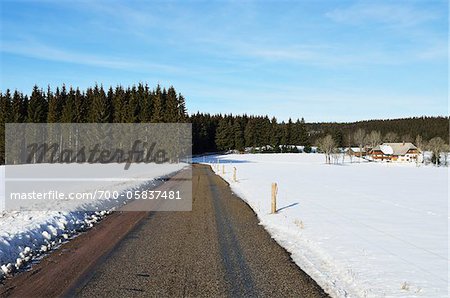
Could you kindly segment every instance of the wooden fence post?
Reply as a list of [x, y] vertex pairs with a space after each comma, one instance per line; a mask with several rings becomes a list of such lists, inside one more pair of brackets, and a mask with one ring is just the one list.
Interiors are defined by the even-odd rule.
[[236, 175], [236, 167], [233, 167], [233, 181], [236, 182], [237, 182]]
[[271, 205], [271, 213], [273, 214], [277, 212], [276, 203], [277, 189], [278, 191], [277, 184], [278, 183], [272, 183], [272, 188]]

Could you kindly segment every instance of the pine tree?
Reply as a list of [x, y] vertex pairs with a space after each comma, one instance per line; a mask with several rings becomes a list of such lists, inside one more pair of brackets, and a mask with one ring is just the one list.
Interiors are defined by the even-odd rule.
[[139, 116], [139, 122], [143, 123], [147, 123], [151, 121], [151, 102], [152, 98], [149, 89], [148, 85], [144, 85], [140, 84], [138, 86], [139, 101], [140, 105]]
[[124, 111], [126, 106], [125, 99], [125, 92], [121, 86], [116, 86], [115, 91], [112, 102], [112, 122], [115, 123], [123, 123], [124, 121]]
[[139, 100], [137, 91], [135, 86], [134, 86], [130, 89], [128, 89], [128, 99], [127, 103], [124, 107], [124, 113], [125, 111], [124, 120], [127, 123], [136, 123], [139, 118]]
[[109, 119], [109, 106], [107, 102], [107, 98], [102, 86], [99, 89], [99, 85], [95, 85], [94, 89], [88, 90], [87, 97], [90, 104], [90, 108], [88, 121], [92, 123], [107, 123]]
[[178, 96], [178, 117], [177, 122], [186, 122], [187, 116], [187, 112], [185, 100], [184, 96], [180, 93]]
[[41, 89], [39, 89], [37, 85], [35, 85], [32, 92], [31, 96], [29, 100], [27, 112], [27, 122], [32, 123], [45, 123], [47, 119], [47, 113], [48, 109], [47, 102], [45, 98]]
[[293, 123], [291, 118], [289, 118], [287, 125], [286, 123], [284, 134], [285, 132], [285, 143], [282, 145], [292, 145], [293, 143]]
[[302, 145], [306, 147], [306, 146], [310, 146], [311, 142], [310, 144], [308, 133], [305, 125], [305, 121], [303, 117], [299, 122], [298, 127], [298, 145]]
[[10, 116], [11, 123], [22, 123], [25, 121], [26, 117], [26, 108], [23, 94], [19, 93], [19, 91], [15, 90], [12, 101], [11, 105]]
[[160, 95], [161, 107], [161, 122], [167, 122], [164, 114], [166, 110], [167, 98], [167, 91], [165, 87], [162, 90], [161, 97]]
[[158, 85], [152, 97], [152, 114], [151, 121], [155, 123], [158, 123], [163, 121], [163, 117], [162, 112], [163, 112], [162, 99], [162, 95], [160, 86]]
[[222, 118], [219, 122], [216, 133], [216, 144], [218, 149], [221, 150], [230, 150], [234, 148], [234, 136], [231, 124], [227, 118]]
[[88, 106], [85, 94], [80, 91], [78, 87], [75, 92], [74, 99], [74, 107], [75, 111], [74, 112], [75, 116], [74, 119], [75, 123], [83, 123], [87, 122], [87, 116], [89, 113]]
[[48, 110], [47, 117], [47, 122], [50, 123], [54, 123], [58, 122], [60, 117], [59, 112], [58, 105], [59, 105], [58, 101], [60, 100], [59, 89], [57, 89], [57, 94], [55, 97], [51, 90], [49, 85], [47, 91]]
[[75, 114], [76, 109], [75, 104], [75, 99], [76, 97], [75, 92], [71, 87], [69, 93], [70, 94], [68, 94], [63, 107], [62, 109], [60, 121], [62, 123], [71, 123], [75, 122], [76, 119]]
[[281, 133], [281, 140], [280, 142], [283, 149], [288, 142], [288, 137], [287, 126], [285, 122], [283, 120], [280, 125]]
[[179, 117], [178, 112], [178, 104], [177, 95], [175, 90], [172, 85], [167, 91], [166, 99], [166, 103], [164, 109], [164, 116], [165, 122], [172, 123], [178, 122], [177, 121]]
[[273, 148], [275, 152], [278, 152], [280, 149], [280, 141], [281, 139], [279, 126], [275, 117], [273, 117], [271, 121], [271, 127], [270, 144]]
[[255, 147], [256, 145], [256, 128], [253, 119], [249, 119], [244, 131], [245, 145], [247, 147]]
[[258, 117], [257, 125], [258, 139], [258, 145], [260, 146], [264, 146], [269, 145], [270, 141], [271, 133], [271, 123], [267, 115], [263, 117]]
[[334, 132], [332, 136], [336, 147], [341, 148], [345, 147], [344, 146], [344, 138], [343, 134], [341, 130], [338, 130]]
[[106, 98], [108, 114], [108, 119], [107, 121], [108, 123], [112, 123], [113, 119], [113, 109], [114, 91], [111, 85], [108, 90]]
[[4, 96], [0, 91], [0, 164], [4, 164], [5, 162], [5, 123], [9, 123], [10, 113], [11, 97], [9, 88], [6, 92]]
[[245, 143], [244, 136], [244, 132], [240, 123], [239, 119], [235, 119], [233, 126], [234, 144], [234, 149], [238, 150], [239, 151], [244, 151]]
[[68, 96], [68, 93], [65, 84], [63, 84], [61, 88], [61, 92], [59, 97], [57, 100], [57, 107], [58, 121], [61, 116], [62, 111], [64, 106], [65, 106]]
[[0, 123], [4, 124], [10, 122], [11, 116], [11, 109], [12, 103], [11, 94], [9, 89], [7, 89], [4, 95], [0, 92]]

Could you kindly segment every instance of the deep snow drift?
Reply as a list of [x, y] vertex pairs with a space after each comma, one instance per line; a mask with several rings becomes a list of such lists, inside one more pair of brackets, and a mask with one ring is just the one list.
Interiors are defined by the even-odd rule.
[[[277, 241], [291, 253], [295, 262], [320, 284], [330, 294], [337, 297], [354, 296], [365, 296], [372, 297], [389, 296], [448, 297], [448, 228], [449, 224], [448, 207], [448, 168], [429, 166], [418, 167], [414, 164], [356, 163], [340, 165], [326, 165], [323, 154], [248, 154], [201, 157], [198, 162], [210, 163], [215, 171], [229, 182], [234, 192], [248, 202], [257, 214], [261, 222]], [[278, 182], [278, 214], [270, 214], [271, 182]], [[233, 182], [233, 166], [237, 169], [237, 182]], [[221, 166], [215, 166], [218, 158]], [[221, 172], [225, 164], [225, 175]]]
[[[73, 205], [65, 209], [67, 211], [4, 211], [5, 185], [5, 166], [0, 166], [0, 278], [15, 271], [29, 261], [55, 247], [72, 236], [91, 227], [109, 212], [113, 208], [120, 206], [118, 201], [106, 198], [92, 201], [89, 210], [98, 210], [86, 212], [72, 211]], [[145, 184], [146, 186], [157, 178], [180, 170], [187, 165], [179, 162], [179, 164], [164, 164], [156, 166], [152, 164], [135, 164], [127, 171], [123, 171], [123, 181], [74, 181], [67, 190], [81, 192], [90, 191], [94, 188], [117, 192], [136, 189]], [[47, 172], [62, 166], [57, 164], [46, 165], [22, 165], [13, 167], [24, 167], [24, 170], [37, 171], [42, 167]], [[88, 164], [83, 164], [83, 169], [97, 170], [100, 166], [103, 171], [116, 165]], [[65, 169], [72, 166], [77, 168], [81, 165], [64, 165]]]

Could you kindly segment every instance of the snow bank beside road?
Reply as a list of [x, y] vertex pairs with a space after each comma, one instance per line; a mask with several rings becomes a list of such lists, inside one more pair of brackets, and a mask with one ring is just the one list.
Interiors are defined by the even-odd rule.
[[[216, 172], [229, 182], [233, 190], [253, 208], [266, 228], [281, 245], [291, 252], [294, 261], [312, 277], [328, 292], [336, 297], [357, 296], [380, 297], [384, 296], [395, 297], [448, 297], [448, 236], [447, 231], [449, 223], [448, 210], [448, 168], [438, 168], [431, 166], [416, 167], [415, 164], [358, 163], [339, 165], [325, 165], [322, 154], [250, 154], [205, 157], [205, 162], [215, 164], [217, 158], [225, 165], [225, 174], [222, 174], [222, 164]], [[279, 211], [274, 215], [270, 214], [270, 191], [272, 182], [277, 182], [279, 187], [277, 207]], [[232, 182], [232, 167], [236, 167], [238, 182]]]
[[[77, 233], [91, 227], [108, 213], [113, 203], [118, 204], [107, 198], [103, 200], [93, 200], [94, 207], [90, 209], [99, 211], [85, 212], [74, 211], [70, 209], [63, 211], [38, 211], [12, 212], [0, 210], [0, 276], [9, 274], [21, 267], [27, 262], [53, 248]], [[155, 166], [151, 164], [135, 164], [127, 171], [123, 171], [123, 181], [83, 181], [73, 182], [69, 190], [81, 192], [92, 190], [92, 188], [108, 190], [115, 190], [119, 192], [138, 188], [152, 180], [156, 183], [156, 178], [181, 170], [186, 164], [167, 164]], [[1, 206], [4, 206], [5, 166], [0, 166], [0, 198]], [[26, 170], [39, 170], [40, 165], [19, 165]], [[105, 168], [111, 165], [98, 164], [92, 165], [84, 164], [83, 168], [90, 167], [94, 168], [99, 167]], [[45, 171], [51, 171], [53, 166], [58, 168], [58, 164], [50, 165], [45, 165]], [[81, 166], [75, 164], [72, 166]]]

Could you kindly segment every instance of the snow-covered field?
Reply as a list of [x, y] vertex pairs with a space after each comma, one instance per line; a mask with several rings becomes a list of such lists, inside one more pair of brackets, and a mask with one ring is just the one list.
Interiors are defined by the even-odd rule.
[[[229, 182], [234, 192], [248, 202], [257, 214], [261, 222], [277, 241], [291, 253], [294, 261], [321, 285], [330, 295], [338, 297], [448, 297], [448, 229], [449, 225], [448, 202], [448, 168], [429, 166], [418, 167], [414, 164], [346, 163], [342, 165], [326, 165], [323, 154], [247, 154], [201, 157], [197, 161], [212, 164], [213, 169]], [[278, 214], [270, 214], [271, 182], [278, 182]], [[237, 182], [232, 181], [233, 166], [237, 169]], [[221, 164], [217, 169], [217, 158]], [[225, 164], [225, 175], [221, 172]]]
[[[12, 272], [21, 267], [27, 262], [39, 256], [80, 232], [91, 227], [121, 202], [106, 198], [91, 201], [88, 210], [99, 210], [83, 212], [73, 211], [77, 206], [71, 205], [66, 208], [58, 206], [62, 211], [5, 211], [0, 210], [0, 280], [3, 274]], [[88, 192], [94, 189], [122, 192], [121, 191], [136, 189], [151, 182], [156, 178], [181, 170], [186, 164], [164, 164], [160, 165], [148, 164], [135, 164], [127, 171], [121, 171], [123, 175], [121, 181], [78, 181], [69, 183], [67, 191]], [[123, 169], [123, 165], [115, 165], [87, 164], [75, 165], [65, 165], [63, 169], [82, 166], [84, 171], [95, 172], [101, 166], [101, 172], [112, 171], [119, 166]], [[61, 165], [56, 164], [50, 165], [23, 165], [11, 167], [22, 167], [21, 171], [36, 172], [43, 171], [47, 173], [60, 170]], [[0, 207], [4, 206], [5, 190], [5, 166], [0, 166]]]

